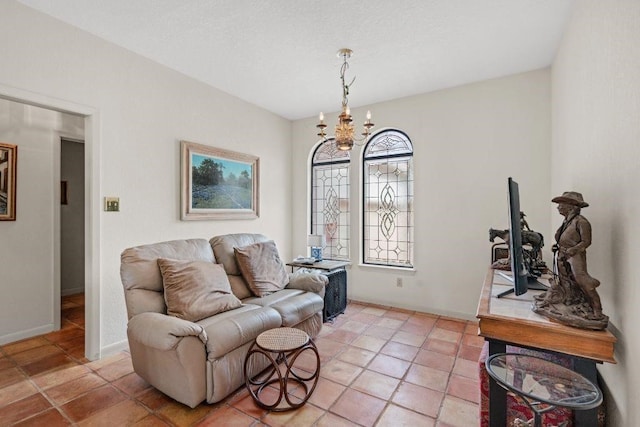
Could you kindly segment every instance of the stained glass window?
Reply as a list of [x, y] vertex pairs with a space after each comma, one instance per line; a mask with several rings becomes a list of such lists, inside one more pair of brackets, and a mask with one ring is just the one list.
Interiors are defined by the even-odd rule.
[[326, 244], [322, 254], [325, 259], [349, 260], [349, 247], [350, 185], [350, 152], [337, 150], [333, 137], [317, 147], [312, 157], [311, 210], [311, 234], [321, 234], [325, 236]]
[[363, 159], [363, 263], [368, 264], [403, 267], [413, 267], [414, 239], [414, 224], [413, 201], [414, 190], [413, 169], [413, 146], [408, 136], [399, 130], [386, 130], [373, 135], [365, 147]]

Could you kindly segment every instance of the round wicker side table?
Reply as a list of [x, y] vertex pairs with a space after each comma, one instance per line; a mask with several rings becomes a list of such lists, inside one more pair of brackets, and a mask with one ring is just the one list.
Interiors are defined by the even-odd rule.
[[[299, 408], [306, 403], [315, 389], [319, 378], [320, 368], [320, 358], [317, 348], [306, 332], [295, 328], [282, 327], [269, 330], [260, 334], [250, 348], [245, 359], [244, 368], [245, 384], [256, 404], [262, 408], [273, 411], [285, 411]], [[315, 367], [311, 373], [295, 366], [297, 358], [306, 351], [315, 356]], [[273, 403], [267, 402], [261, 395], [272, 383], [278, 390], [278, 396]], [[250, 375], [252, 362], [259, 363], [259, 358], [267, 358], [267, 367], [259, 373], [253, 376]], [[297, 386], [301, 386], [301, 390], [297, 390]]]

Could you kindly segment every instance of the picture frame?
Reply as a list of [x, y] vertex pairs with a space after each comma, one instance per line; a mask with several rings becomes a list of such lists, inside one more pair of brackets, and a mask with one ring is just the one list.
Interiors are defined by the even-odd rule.
[[181, 141], [181, 220], [217, 220], [254, 219], [259, 217], [259, 157], [187, 141]]
[[0, 142], [0, 221], [16, 221], [16, 191], [17, 169], [17, 145]]

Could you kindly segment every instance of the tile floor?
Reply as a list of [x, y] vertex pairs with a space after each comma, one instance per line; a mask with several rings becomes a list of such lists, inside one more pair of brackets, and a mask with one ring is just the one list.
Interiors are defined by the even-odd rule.
[[477, 324], [473, 322], [351, 302], [346, 312], [331, 323], [326, 323], [316, 341], [322, 363], [320, 380], [314, 393], [305, 406], [295, 411], [275, 413], [256, 407], [247, 391], [242, 388], [223, 401], [214, 405], [202, 404], [193, 410], [176, 402], [155, 390], [133, 372], [129, 353], [122, 352], [91, 363], [84, 358], [84, 294], [64, 298], [62, 330], [0, 347], [0, 426], [127, 426], [413, 426], [478, 426], [479, 390], [477, 372], [477, 360], [484, 340], [477, 336]]

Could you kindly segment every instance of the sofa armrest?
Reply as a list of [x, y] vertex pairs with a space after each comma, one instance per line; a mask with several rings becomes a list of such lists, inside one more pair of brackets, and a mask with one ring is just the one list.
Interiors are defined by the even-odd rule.
[[193, 336], [198, 338], [204, 345], [207, 341], [207, 336], [203, 327], [192, 322], [175, 317], [155, 312], [146, 312], [133, 316], [128, 324], [129, 333], [131, 337], [141, 344], [153, 348], [160, 350], [170, 350], [175, 348], [183, 337]]
[[155, 312], [145, 312], [133, 316], [128, 323], [127, 333], [134, 371], [147, 382], [160, 391], [178, 401], [193, 408], [206, 399], [206, 354], [205, 343], [207, 339], [206, 333], [200, 325], [171, 316]]
[[285, 288], [303, 290], [305, 291], [323, 295], [325, 287], [329, 282], [329, 278], [316, 270], [300, 269], [291, 274], [289, 279], [289, 283]]

